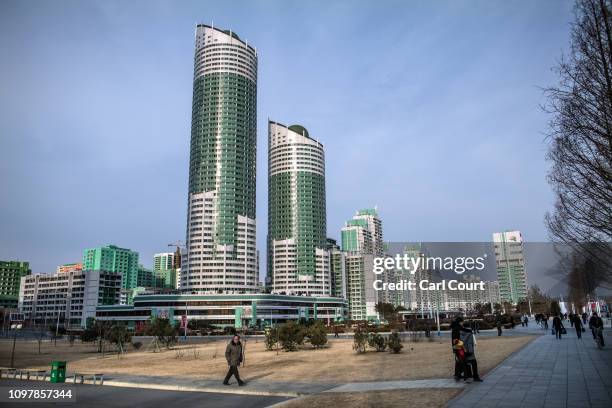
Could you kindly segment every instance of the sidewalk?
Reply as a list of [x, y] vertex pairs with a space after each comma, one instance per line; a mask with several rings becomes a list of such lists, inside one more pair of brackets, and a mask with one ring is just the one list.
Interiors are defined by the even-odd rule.
[[582, 340], [578, 340], [574, 328], [569, 328], [568, 333], [561, 341], [549, 334], [540, 337], [532, 342], [522, 350], [512, 355], [484, 377], [484, 383], [470, 383], [465, 391], [448, 404], [448, 408], [466, 408], [476, 406], [480, 408], [491, 407], [501, 408], [510, 407], [552, 407], [557, 408], [612, 407], [612, 331], [605, 330], [606, 349], [598, 350], [589, 331], [583, 333]]
[[222, 384], [222, 379], [216, 380], [206, 380], [194, 378], [186, 378], [166, 376], [142, 376], [110, 374], [105, 377], [104, 386], [110, 386], [179, 391], [187, 391], [234, 394], [268, 396], [295, 397], [322, 392], [331, 388], [341, 385], [333, 383], [316, 383], [311, 382], [305, 383], [293, 381], [270, 381], [253, 378], [248, 380], [245, 386], [239, 387], [235, 380], [231, 380], [230, 385], [226, 386]]

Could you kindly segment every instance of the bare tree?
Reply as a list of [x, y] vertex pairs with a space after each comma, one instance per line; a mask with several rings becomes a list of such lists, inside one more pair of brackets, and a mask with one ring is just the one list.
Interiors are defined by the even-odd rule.
[[[572, 25], [570, 53], [563, 57], [556, 68], [560, 78], [559, 85], [545, 90], [548, 101], [545, 109], [551, 114], [548, 158], [553, 164], [548, 178], [556, 195], [555, 212], [546, 214], [546, 222], [553, 240], [569, 244], [577, 254], [568, 275], [568, 283], [579, 283], [584, 294], [594, 291], [595, 287], [612, 285], [611, 250], [609, 243], [612, 239], [612, 10], [610, 0], [577, 0], [575, 8], [575, 20]], [[590, 265], [585, 267], [585, 259], [589, 259]]]

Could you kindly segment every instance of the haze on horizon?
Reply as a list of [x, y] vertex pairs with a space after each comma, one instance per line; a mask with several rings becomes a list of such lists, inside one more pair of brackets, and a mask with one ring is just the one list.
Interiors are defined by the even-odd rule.
[[327, 215], [328, 237], [339, 239], [339, 230], [358, 208], [379, 207], [386, 241], [490, 241], [492, 232], [518, 228], [527, 241], [548, 241], [543, 215], [553, 206], [553, 195], [546, 181], [545, 138], [549, 118], [540, 107], [544, 100], [541, 88], [557, 82], [552, 68], [568, 45], [572, 1], [509, 2], [497, 1], [457, 1], [426, 3], [345, 1], [285, 2], [144, 1], [64, 2], [4, 0], [0, 5], [0, 48], [4, 51], [0, 68], [0, 260], [29, 260], [34, 272], [53, 272], [57, 265], [81, 260], [82, 249], [111, 243], [136, 250], [144, 266], [151, 266], [153, 253], [171, 250], [166, 244], [185, 238], [195, 23], [202, 22], [232, 30], [257, 48], [259, 54], [257, 208], [260, 275], [264, 276], [267, 215], [267, 119], [306, 126], [310, 135], [323, 143], [326, 150]]

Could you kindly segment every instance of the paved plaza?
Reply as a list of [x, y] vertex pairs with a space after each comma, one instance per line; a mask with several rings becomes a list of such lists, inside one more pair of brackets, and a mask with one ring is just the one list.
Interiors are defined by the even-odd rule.
[[606, 330], [605, 334], [606, 347], [602, 350], [597, 349], [589, 331], [583, 334], [582, 339], [578, 340], [574, 328], [568, 328], [568, 334], [558, 341], [552, 334], [544, 334], [528, 345], [522, 350], [512, 355], [484, 377], [484, 383], [469, 383], [464, 392], [449, 403], [449, 408], [486, 407], [548, 407], [561, 408], [604, 407], [608, 408], [612, 406], [612, 331]]

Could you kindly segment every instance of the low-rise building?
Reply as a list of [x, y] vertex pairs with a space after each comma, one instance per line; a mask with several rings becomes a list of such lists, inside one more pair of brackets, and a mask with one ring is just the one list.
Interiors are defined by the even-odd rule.
[[58, 266], [56, 272], [58, 273], [62, 273], [74, 271], [82, 271], [83, 269], [83, 264], [81, 263], [69, 263]]
[[122, 274], [103, 271], [73, 271], [53, 274], [39, 274], [22, 277], [19, 292], [19, 309], [24, 315], [24, 320], [29, 320], [34, 324], [47, 324], [58, 321], [67, 328], [72, 329], [84, 328], [88, 318], [95, 317], [97, 307], [101, 305], [119, 304]]
[[119, 321], [127, 323], [129, 327], [135, 329], [153, 317], [169, 318], [172, 322], [180, 320], [184, 316], [189, 320], [201, 320], [220, 328], [230, 326], [235, 328], [250, 327], [260, 328], [292, 320], [307, 319], [318, 319], [328, 323], [344, 320], [347, 316], [347, 301], [340, 298], [279, 295], [261, 294], [229, 294], [207, 295], [185, 294], [151, 295], [144, 294], [135, 296], [132, 305], [99, 306], [96, 311], [96, 319], [106, 321]]

